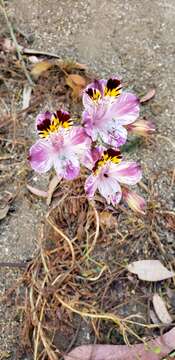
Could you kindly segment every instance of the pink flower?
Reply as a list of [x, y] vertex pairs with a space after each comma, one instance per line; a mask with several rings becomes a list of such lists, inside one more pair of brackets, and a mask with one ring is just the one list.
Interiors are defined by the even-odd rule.
[[119, 203], [122, 197], [122, 191], [120, 185], [121, 182], [123, 184], [134, 185], [141, 180], [142, 174], [140, 167], [136, 162], [122, 161], [122, 157], [119, 150], [108, 149], [101, 154], [100, 155], [101, 151], [99, 149], [99, 157], [96, 161], [94, 165], [92, 170], [92, 174], [88, 177], [85, 183], [85, 190], [87, 195], [89, 199], [92, 199], [96, 190], [98, 189], [101, 195], [106, 199], [108, 204], [112, 203], [113, 206]]
[[44, 173], [49, 171], [53, 166], [59, 178], [71, 180], [77, 177], [80, 171], [80, 160], [84, 153], [89, 147], [91, 143], [90, 139], [86, 134], [83, 128], [78, 126], [79, 127], [72, 126], [69, 113], [58, 111], [55, 115], [48, 112], [39, 115], [36, 120], [36, 127], [39, 134], [42, 138], [37, 141], [30, 149], [28, 158], [32, 168], [39, 173]]
[[142, 214], [143, 216], [145, 213], [145, 206], [146, 208], [145, 200], [135, 192], [128, 189], [127, 188], [123, 188], [123, 198], [130, 208], [134, 211]]
[[137, 135], [144, 136], [146, 137], [155, 132], [155, 125], [152, 121], [148, 120], [140, 119], [133, 123], [126, 126], [127, 130], [132, 133]]
[[139, 115], [139, 99], [134, 94], [127, 92], [122, 92], [122, 86], [121, 81], [115, 78], [112, 78], [107, 81], [105, 80], [96, 80], [85, 89], [83, 96], [83, 102], [85, 109], [83, 113], [82, 120], [86, 133], [91, 137], [93, 141], [100, 140], [105, 144], [109, 145], [116, 148], [124, 144], [127, 138], [127, 129], [123, 126], [133, 123]]

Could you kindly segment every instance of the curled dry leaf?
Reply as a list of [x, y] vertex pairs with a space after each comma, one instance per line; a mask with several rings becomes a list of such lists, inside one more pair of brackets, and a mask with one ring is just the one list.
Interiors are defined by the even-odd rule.
[[48, 194], [48, 192], [38, 189], [32, 186], [27, 184], [27, 186], [26, 184], [28, 190], [33, 194], [38, 196], [41, 197], [47, 198]]
[[143, 344], [139, 344], [131, 346], [123, 345], [90, 345], [80, 346], [76, 348], [68, 354], [64, 356], [64, 360], [109, 360], [134, 360], [138, 359], [143, 360], [159, 360], [168, 354], [174, 349], [175, 345], [175, 328], [174, 328], [162, 336], [148, 342], [147, 345]]
[[4, 219], [6, 217], [10, 207], [8, 206], [10, 205], [6, 205], [4, 208], [0, 209], [0, 220]]
[[59, 176], [55, 175], [51, 180], [49, 184], [48, 193], [47, 191], [48, 196], [47, 194], [47, 199], [46, 201], [47, 205], [50, 205], [54, 191], [55, 191], [57, 186], [61, 179], [57, 177]]
[[32, 86], [29, 84], [25, 84], [24, 88], [23, 89], [23, 101], [22, 110], [23, 110], [29, 107], [31, 96], [32, 90]]
[[151, 281], [151, 282], [164, 280], [175, 276], [175, 273], [169, 270], [163, 266], [159, 260], [139, 260], [141, 261], [136, 261], [132, 263], [127, 266], [127, 270], [134, 274], [139, 275], [138, 276], [140, 280]]
[[46, 61], [42, 61], [37, 63], [32, 67], [31, 74], [36, 81], [41, 75], [41, 74], [49, 69], [53, 66], [53, 63], [50, 62], [45, 60]]
[[142, 103], [142, 104], [150, 100], [155, 96], [156, 92], [157, 91], [153, 88], [154, 89], [150, 89], [147, 93], [147, 94], [140, 98], [140, 103]]
[[173, 321], [170, 315], [162, 298], [156, 292], [153, 297], [153, 303], [154, 309], [160, 321], [165, 324], [169, 324]]
[[66, 81], [67, 85], [72, 89], [72, 96], [76, 98], [77, 98], [81, 95], [81, 91], [85, 88], [86, 84], [86, 79], [84, 77], [77, 74], [71, 74], [67, 76]]

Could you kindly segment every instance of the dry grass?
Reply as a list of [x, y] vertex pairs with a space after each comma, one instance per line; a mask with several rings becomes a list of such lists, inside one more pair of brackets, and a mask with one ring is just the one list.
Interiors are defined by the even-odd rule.
[[[166, 256], [166, 249], [155, 229], [160, 218], [167, 215], [164, 211], [150, 199], [150, 207], [146, 218], [141, 219], [134, 215], [122, 208], [112, 215], [115, 220], [112, 227], [100, 222], [100, 218], [106, 209], [102, 199], [97, 199], [96, 203], [88, 203], [83, 193], [83, 177], [72, 183], [63, 183], [58, 192], [58, 200], [46, 216], [45, 223], [41, 226], [38, 241], [39, 250], [24, 275], [25, 289], [25, 306], [23, 310], [23, 320], [22, 339], [23, 345], [33, 351], [34, 360], [45, 359], [61, 359], [65, 351], [70, 350], [67, 341], [58, 347], [55, 340], [59, 333], [64, 333], [65, 340], [68, 335], [71, 340], [71, 347], [77, 343], [77, 315], [87, 322], [91, 338], [96, 342], [106, 341], [110, 342], [115, 333], [127, 343], [147, 340], [156, 334], [156, 329], [164, 327], [160, 324], [152, 324], [149, 317], [149, 311], [151, 296], [155, 288], [149, 283], [140, 282], [126, 272], [125, 267], [126, 263], [136, 259], [136, 252], [141, 256], [140, 246], [144, 239], [147, 252], [147, 258], [158, 256], [162, 261], [170, 266], [175, 267]], [[172, 280], [168, 280], [166, 286], [173, 286]], [[161, 284], [161, 290], [163, 293], [165, 285]], [[125, 308], [125, 316], [120, 314]], [[147, 241], [144, 235], [147, 234]], [[120, 226], [116, 224], [120, 221]], [[78, 331], [82, 328], [78, 327]]]

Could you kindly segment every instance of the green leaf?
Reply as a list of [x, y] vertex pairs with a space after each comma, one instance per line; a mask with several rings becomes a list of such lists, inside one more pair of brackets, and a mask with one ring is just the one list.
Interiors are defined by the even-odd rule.
[[135, 151], [135, 149], [140, 147], [142, 144], [142, 139], [140, 137], [137, 137], [133, 138], [133, 139], [129, 141], [120, 148], [121, 149], [121, 153], [126, 152], [131, 152]]

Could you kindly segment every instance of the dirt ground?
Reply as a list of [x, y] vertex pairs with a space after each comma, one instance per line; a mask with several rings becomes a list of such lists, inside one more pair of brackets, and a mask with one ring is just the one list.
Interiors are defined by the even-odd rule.
[[[143, 94], [153, 86], [156, 90], [156, 97], [143, 109], [144, 115], [155, 121], [157, 128], [157, 134], [161, 135], [153, 145], [146, 146], [134, 156], [140, 161], [147, 174], [143, 181], [147, 183], [149, 174], [157, 171], [162, 175], [156, 185], [161, 197], [162, 204], [168, 204], [168, 209], [172, 211], [174, 198], [167, 173], [167, 169], [173, 169], [174, 154], [172, 145], [174, 129], [175, 97], [175, 68], [174, 64], [175, 48], [175, 5], [174, 0], [138, 0], [134, 1], [104, 0], [81, 1], [73, 0], [12, 0], [7, 3], [8, 13], [13, 22], [20, 31], [33, 37], [32, 48], [56, 53], [62, 58], [72, 58], [81, 63], [87, 64], [92, 71], [102, 77], [112, 74], [120, 74], [133, 90], [139, 95]], [[24, 188], [23, 195], [16, 200], [7, 218], [1, 222], [0, 245], [0, 262], [19, 261], [25, 261], [31, 258], [36, 246], [35, 242], [37, 235], [37, 226], [41, 219], [46, 207], [41, 200], [36, 200], [33, 207], [28, 200], [26, 191]], [[0, 352], [9, 352], [11, 360], [18, 360], [16, 356], [19, 320], [15, 313], [15, 309], [11, 310], [8, 305], [0, 307]], [[19, 274], [18, 270], [1, 267], [0, 272], [1, 279], [0, 286], [1, 293], [12, 285]], [[26, 129], [27, 137], [34, 137], [34, 118], [31, 114], [27, 119], [29, 125]], [[39, 186], [47, 183], [48, 177], [40, 178], [33, 173], [32, 181]], [[167, 231], [161, 235], [171, 244], [174, 240], [172, 235]], [[15, 191], [12, 183], [7, 185], [9, 191]], [[174, 256], [172, 248], [169, 255]], [[1, 30], [6, 25], [2, 23]]]

